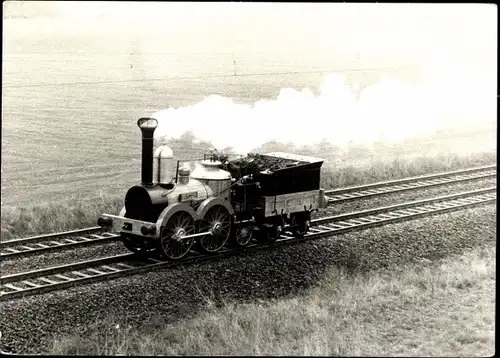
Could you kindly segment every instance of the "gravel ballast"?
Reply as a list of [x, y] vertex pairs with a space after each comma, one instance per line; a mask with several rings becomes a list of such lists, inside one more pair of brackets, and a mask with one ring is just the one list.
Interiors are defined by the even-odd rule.
[[224, 301], [244, 301], [284, 297], [297, 294], [317, 283], [327, 268], [333, 265], [339, 265], [350, 270], [370, 270], [402, 264], [423, 258], [430, 260], [461, 252], [465, 249], [487, 244], [492, 246], [496, 239], [496, 205], [485, 205], [479, 207], [417, 220], [394, 224], [301, 244], [267, 249], [245, 255], [148, 273], [41, 295], [1, 303], [0, 329], [3, 335], [0, 346], [3, 351], [19, 353], [43, 353], [49, 351], [55, 336], [77, 334], [84, 336], [92, 331], [106, 332], [117, 324], [134, 326], [140, 330], [154, 329], [170, 322], [197, 314], [203, 308], [207, 298], [216, 303]]

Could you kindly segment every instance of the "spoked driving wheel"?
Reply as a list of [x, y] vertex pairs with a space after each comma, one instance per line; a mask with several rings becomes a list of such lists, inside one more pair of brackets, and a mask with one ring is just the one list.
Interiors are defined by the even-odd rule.
[[194, 238], [185, 239], [184, 236], [195, 234], [195, 227], [193, 218], [187, 212], [177, 212], [170, 218], [162, 229], [159, 242], [162, 252], [168, 259], [175, 260], [181, 259], [187, 255], [194, 243]]
[[242, 222], [235, 225], [234, 231], [234, 235], [231, 241], [232, 246], [240, 247], [244, 247], [249, 244], [253, 237], [253, 227], [252, 223], [248, 222]]
[[214, 253], [222, 249], [229, 238], [231, 230], [231, 217], [227, 209], [222, 206], [218, 205], [208, 210], [201, 222], [199, 232], [212, 232], [202, 237], [198, 241], [198, 245], [201, 250], [208, 253]]

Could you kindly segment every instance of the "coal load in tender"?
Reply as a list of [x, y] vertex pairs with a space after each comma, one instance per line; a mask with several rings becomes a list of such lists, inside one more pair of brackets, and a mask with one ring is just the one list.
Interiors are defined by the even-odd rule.
[[238, 179], [247, 175], [257, 175], [263, 172], [273, 172], [289, 167], [301, 165], [306, 163], [283, 158], [278, 158], [266, 157], [262, 155], [249, 153], [247, 157], [241, 158], [230, 162], [228, 168], [234, 178]]
[[247, 182], [258, 182], [260, 189], [260, 195], [269, 196], [313, 190], [319, 189], [320, 179], [320, 169], [322, 165], [322, 161], [311, 163], [282, 158], [268, 156], [256, 154], [250, 154], [246, 157], [233, 161], [229, 164], [228, 169], [234, 178], [238, 179], [246, 175], [252, 175], [252, 179]]

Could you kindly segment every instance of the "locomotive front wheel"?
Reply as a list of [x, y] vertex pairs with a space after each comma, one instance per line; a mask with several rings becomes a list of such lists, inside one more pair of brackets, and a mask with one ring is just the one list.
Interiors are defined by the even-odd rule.
[[131, 237], [127, 235], [122, 235], [121, 239], [125, 247], [129, 250], [135, 253], [148, 254], [154, 253], [157, 249], [155, 246], [148, 243], [143, 240], [137, 238]]
[[240, 247], [244, 247], [248, 245], [252, 239], [253, 237], [253, 227], [252, 223], [248, 222], [242, 222], [244, 223], [240, 223], [235, 226], [234, 235], [231, 241], [232, 246]]
[[[131, 251], [135, 253], [146, 254], [154, 254], [157, 250], [156, 246], [150, 242], [144, 240], [140, 238], [130, 236], [125, 234], [121, 234], [121, 240], [126, 248]], [[126, 211], [125, 206], [120, 210], [119, 216], [130, 218]]]
[[161, 251], [168, 259], [174, 260], [178, 260], [186, 256], [194, 244], [194, 238], [188, 239], [182, 238], [187, 235], [191, 235], [195, 233], [195, 227], [193, 218], [187, 212], [177, 212], [170, 218], [162, 229], [159, 242]]
[[222, 206], [218, 205], [209, 209], [201, 221], [199, 232], [206, 232], [210, 230], [211, 234], [203, 236], [198, 240], [197, 245], [202, 251], [209, 253], [214, 253], [222, 249], [228, 240], [231, 232], [231, 217], [227, 209]]

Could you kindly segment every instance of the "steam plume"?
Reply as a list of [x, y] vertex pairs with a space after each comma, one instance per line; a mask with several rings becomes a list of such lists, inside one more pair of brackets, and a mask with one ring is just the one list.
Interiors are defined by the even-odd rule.
[[318, 142], [325, 139], [342, 148], [351, 140], [361, 143], [371, 143], [375, 141], [398, 141], [415, 134], [428, 133], [444, 128], [452, 128], [458, 125], [470, 125], [472, 129], [480, 121], [496, 119], [496, 76], [478, 75], [444, 58], [429, 64], [425, 70], [425, 80], [418, 84], [406, 83], [386, 78], [364, 89], [357, 100], [345, 83], [345, 78], [337, 73], [325, 76], [319, 96], [307, 89], [300, 90], [283, 88], [275, 100], [257, 100], [253, 105], [236, 104], [231, 99], [213, 95], [194, 105], [182, 108], [168, 108], [152, 115], [160, 121], [155, 136], [160, 137], [166, 135], [177, 138], [189, 129], [199, 138], [211, 141], [218, 149], [230, 146], [240, 153], [245, 153], [267, 141], [273, 140], [304, 145]]

